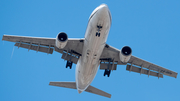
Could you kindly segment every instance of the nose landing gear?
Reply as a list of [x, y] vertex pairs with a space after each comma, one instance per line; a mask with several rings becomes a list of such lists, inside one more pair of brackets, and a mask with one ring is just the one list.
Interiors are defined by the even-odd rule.
[[100, 37], [100, 33], [98, 32], [96, 32], [96, 36]]
[[98, 27], [96, 34], [96, 36], [100, 37], [100, 32], [102, 28], [102, 26], [101, 25], [97, 25], [97, 29]]

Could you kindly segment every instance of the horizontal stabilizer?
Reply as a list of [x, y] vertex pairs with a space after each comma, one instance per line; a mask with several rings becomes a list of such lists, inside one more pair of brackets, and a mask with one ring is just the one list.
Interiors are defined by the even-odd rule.
[[105, 92], [94, 87], [90, 85], [85, 91], [88, 92], [92, 93], [103, 96], [110, 98], [111, 98], [111, 94]]
[[[76, 86], [76, 82], [50, 82], [49, 85], [61, 87], [69, 88], [73, 89], [77, 89]], [[111, 94], [109, 94], [92, 86], [90, 86], [84, 91], [91, 93], [92, 93], [106, 97], [111, 98]]]
[[54, 86], [63, 87], [67, 88], [76, 89], [76, 82], [50, 82], [49, 85]]

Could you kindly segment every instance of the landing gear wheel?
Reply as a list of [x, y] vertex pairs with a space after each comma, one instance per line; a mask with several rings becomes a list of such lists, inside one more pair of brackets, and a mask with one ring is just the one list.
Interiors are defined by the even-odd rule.
[[100, 33], [98, 32], [96, 32], [96, 36], [100, 37]]
[[72, 64], [74, 64], [70, 61], [67, 61], [66, 66], [66, 68], [70, 67], [70, 70], [72, 68]]
[[97, 24], [97, 28], [100, 29], [103, 27], [98, 25]]
[[105, 77], [107, 75], [109, 78], [111, 71], [112, 70], [105, 69], [104, 74]]

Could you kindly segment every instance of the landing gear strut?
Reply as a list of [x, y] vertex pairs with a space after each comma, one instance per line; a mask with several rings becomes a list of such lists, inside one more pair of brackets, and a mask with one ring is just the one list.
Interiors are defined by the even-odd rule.
[[110, 65], [111, 59], [108, 59], [108, 62], [107, 69], [105, 69], [104, 74], [105, 77], [107, 75], [109, 77], [111, 72], [110, 67]]
[[[66, 66], [67, 69], [69, 67], [71, 69], [73, 64], [72, 60], [71, 62], [72, 56], [73, 51], [71, 49], [70, 53], [70, 57], [67, 61]], [[65, 54], [68, 55], [68, 52]]]

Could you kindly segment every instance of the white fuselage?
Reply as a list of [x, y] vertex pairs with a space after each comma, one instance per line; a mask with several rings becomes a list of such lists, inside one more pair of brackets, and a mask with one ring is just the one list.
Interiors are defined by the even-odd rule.
[[[90, 85], [94, 78], [97, 72], [100, 62], [99, 60], [105, 45], [106, 45], [106, 42], [110, 28], [111, 24], [111, 16], [108, 7], [106, 6], [108, 5], [102, 4], [93, 11], [90, 17], [85, 35], [84, 45], [83, 48], [82, 55], [79, 60], [76, 67], [76, 86], [78, 90], [79, 94], [80, 93], [85, 90]], [[99, 35], [95, 34], [98, 32], [100, 33]], [[98, 26], [101, 26], [102, 28], [98, 28]], [[99, 29], [99, 31], [97, 30]]]

